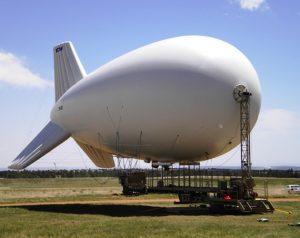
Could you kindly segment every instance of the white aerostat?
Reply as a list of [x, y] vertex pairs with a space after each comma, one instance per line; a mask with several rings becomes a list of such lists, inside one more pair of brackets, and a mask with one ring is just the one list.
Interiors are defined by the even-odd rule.
[[202, 36], [183, 36], [160, 41], [130, 52], [109, 62], [90, 74], [86, 74], [71, 43], [66, 42], [54, 47], [55, 87], [56, 103], [52, 109], [50, 122], [17, 157], [9, 168], [16, 169], [23, 169], [47, 153], [70, 137], [74, 139], [96, 165], [105, 168], [114, 167], [113, 155], [117, 155], [126, 158], [137, 158], [155, 162], [167, 162], [200, 161], [210, 159], [225, 153], [240, 144], [239, 117], [239, 105], [234, 98], [234, 90], [238, 85], [242, 85], [252, 94], [250, 112], [251, 130], [256, 122], [260, 110], [261, 100], [260, 84], [256, 71], [244, 54], [230, 44], [214, 38]]

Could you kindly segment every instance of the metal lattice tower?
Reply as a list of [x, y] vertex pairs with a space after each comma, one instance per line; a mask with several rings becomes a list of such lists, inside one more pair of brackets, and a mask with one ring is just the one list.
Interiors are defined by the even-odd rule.
[[242, 101], [240, 103], [240, 127], [241, 147], [241, 162], [242, 178], [250, 178], [252, 177], [251, 170], [251, 163], [250, 142], [250, 121], [249, 102], [249, 98], [252, 94], [248, 92], [243, 92], [242, 98], [243, 97]]
[[240, 130], [241, 152], [241, 164], [242, 180], [245, 186], [244, 191], [247, 197], [248, 196], [253, 193], [254, 181], [252, 177], [251, 163], [251, 159], [250, 136], [250, 99], [251, 93], [247, 91], [246, 87], [243, 85], [239, 85], [235, 87], [233, 96], [236, 101], [240, 104]]

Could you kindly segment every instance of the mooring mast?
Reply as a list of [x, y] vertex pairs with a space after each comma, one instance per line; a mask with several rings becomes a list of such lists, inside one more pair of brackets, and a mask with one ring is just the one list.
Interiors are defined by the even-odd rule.
[[255, 185], [254, 181], [252, 177], [251, 160], [250, 135], [250, 99], [251, 93], [247, 91], [246, 87], [243, 85], [237, 85], [234, 90], [234, 98], [240, 105], [240, 132], [241, 154], [241, 174], [243, 186], [242, 197], [247, 198], [253, 196], [253, 188]]

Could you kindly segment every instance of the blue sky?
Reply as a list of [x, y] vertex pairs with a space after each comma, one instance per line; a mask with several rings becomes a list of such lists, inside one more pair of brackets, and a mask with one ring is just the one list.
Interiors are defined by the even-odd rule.
[[[1, 109], [0, 126], [0, 167], [7, 167], [12, 160], [49, 120], [49, 113], [54, 102], [52, 47], [62, 41], [72, 41], [87, 72], [91, 72], [103, 64], [133, 49], [161, 39], [183, 35], [206, 35], [218, 38], [228, 42], [240, 49], [250, 60], [256, 69], [261, 81], [263, 97], [261, 113], [257, 125], [252, 134], [252, 158], [254, 166], [293, 165], [300, 165], [300, 156], [298, 150], [300, 146], [300, 108], [299, 104], [300, 74], [300, 2], [295, 0], [279, 0], [275, 1], [267, 0], [174, 0], [170, 1], [152, 0], [103, 1], [89, 0], [69, 0], [33, 1], [0, 0], [0, 105]], [[55, 162], [60, 167], [71, 165], [81, 167], [92, 167], [91, 163], [79, 148], [70, 140], [30, 167], [52, 167]], [[210, 165], [239, 165], [239, 154], [234, 151], [205, 163]]]

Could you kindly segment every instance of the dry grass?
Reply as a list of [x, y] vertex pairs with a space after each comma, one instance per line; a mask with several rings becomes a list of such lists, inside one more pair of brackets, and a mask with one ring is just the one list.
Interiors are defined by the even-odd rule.
[[[167, 197], [175, 199], [174, 195], [158, 195], [152, 194], [130, 198], [122, 196], [113, 196], [114, 192], [120, 193], [121, 189], [116, 179], [108, 179], [100, 178], [96, 180], [91, 178], [77, 179], [34, 179], [0, 180], [0, 202], [60, 201], [73, 200], [80, 201], [108, 199], [121, 200], [133, 199], [133, 204], [71, 204], [61, 205], [57, 204], [47, 205], [4, 207], [0, 208], [0, 237], [78, 237], [82, 238], [89, 237], [166, 237], [220, 237], [224, 238], [235, 237], [300, 237], [300, 228], [287, 226], [291, 223], [300, 222], [300, 202], [279, 202], [273, 203], [278, 210], [274, 214], [256, 215], [238, 215], [196, 214], [174, 205], [170, 202], [144, 202], [134, 205], [134, 199], [146, 199]], [[269, 188], [273, 197], [280, 196], [291, 197], [287, 193], [281, 194], [281, 190], [286, 184], [299, 183], [299, 180], [269, 179]], [[265, 223], [260, 223], [256, 220], [262, 217], [268, 218], [271, 222]], [[258, 186], [262, 186], [262, 180], [257, 180]], [[287, 211], [293, 211], [288, 215]]]
[[[293, 214], [288, 214], [281, 212], [275, 212], [274, 214], [241, 216], [235, 215], [182, 214], [178, 208], [174, 208], [173, 204], [168, 204], [169, 208], [163, 208], [158, 204], [154, 205], [75, 205], [55, 205], [0, 208], [0, 237], [113, 237], [195, 237], [220, 237], [224, 238], [233, 237], [299, 237], [299, 228], [287, 226], [289, 223], [298, 222], [300, 218], [300, 209], [299, 204], [283, 203], [274, 204], [284, 210], [292, 210]], [[267, 223], [258, 223], [257, 218], [265, 217], [271, 220]]]

